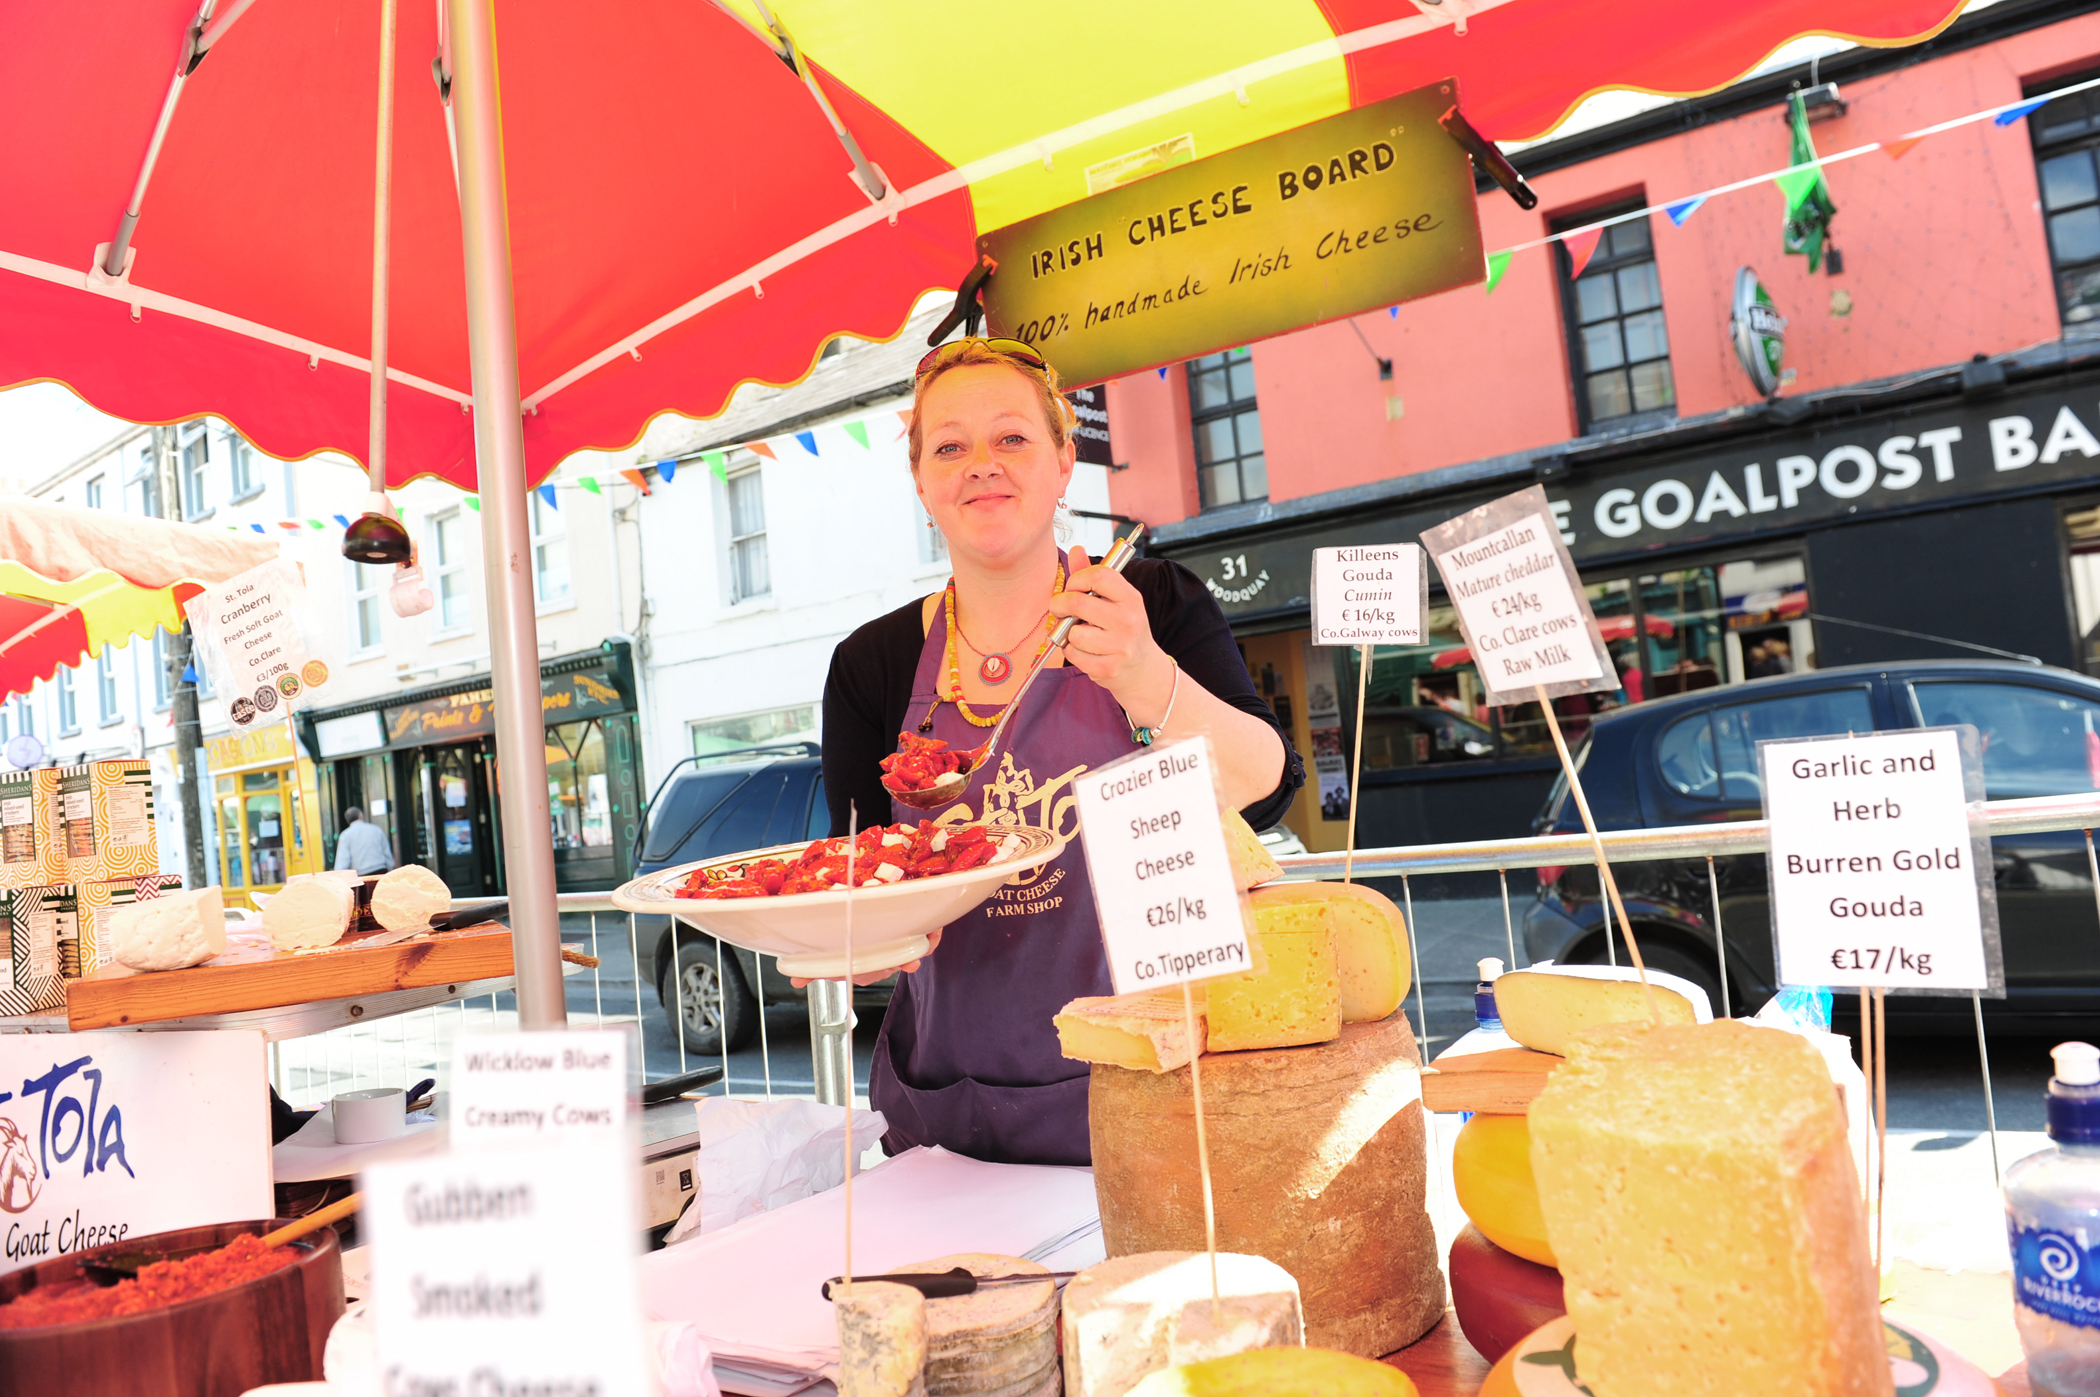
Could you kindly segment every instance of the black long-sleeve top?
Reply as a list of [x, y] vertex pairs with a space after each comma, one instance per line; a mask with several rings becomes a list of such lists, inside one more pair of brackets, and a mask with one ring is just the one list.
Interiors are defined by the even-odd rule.
[[[922, 623], [923, 599], [917, 599], [855, 630], [836, 647], [825, 688], [822, 739], [825, 788], [834, 835], [848, 832], [849, 803], [857, 804], [863, 824], [888, 821], [891, 794], [880, 784], [880, 760], [894, 751], [910, 705], [914, 679], [926, 637]], [[1304, 781], [1304, 765], [1268, 704], [1256, 691], [1221, 609], [1193, 572], [1167, 559], [1138, 559], [1128, 565], [1125, 575], [1143, 596], [1153, 638], [1189, 678], [1220, 699], [1267, 722], [1283, 742], [1286, 761], [1277, 789], [1241, 812], [1255, 829], [1265, 829], [1281, 818]]]

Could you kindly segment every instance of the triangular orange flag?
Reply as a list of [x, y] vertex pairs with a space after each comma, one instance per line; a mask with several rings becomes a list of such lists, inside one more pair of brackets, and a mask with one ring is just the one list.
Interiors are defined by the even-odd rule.
[[620, 476], [633, 485], [644, 495], [652, 494], [645, 477], [640, 470], [629, 469], [624, 469], [619, 472]]
[[1600, 226], [1567, 235], [1563, 242], [1571, 261], [1570, 279], [1579, 278], [1594, 254], [1604, 230]]
[[745, 444], [746, 448], [754, 453], [777, 461], [778, 457], [766, 442], [760, 441]]
[[1925, 138], [1921, 136], [1912, 136], [1893, 139], [1882, 143], [1882, 149], [1891, 159], [1899, 159], [1917, 144]]

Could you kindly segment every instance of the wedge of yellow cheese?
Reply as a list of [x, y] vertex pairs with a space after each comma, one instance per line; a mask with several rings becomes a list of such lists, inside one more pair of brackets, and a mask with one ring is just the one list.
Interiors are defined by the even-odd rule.
[[1258, 973], [1225, 977], [1207, 983], [1207, 1050], [1213, 1052], [1283, 1047], [1331, 1041], [1341, 1035], [1341, 1000], [1333, 914], [1328, 904], [1316, 902], [1256, 908], [1256, 934], [1266, 968]]
[[[1650, 1017], [1647, 997], [1632, 967], [1547, 966], [1505, 973], [1494, 980], [1495, 1002], [1506, 1032], [1519, 1044], [1537, 1051], [1564, 1056], [1575, 1035], [1587, 1029], [1613, 1023], [1646, 1022]], [[1647, 973], [1657, 1011], [1665, 1024], [1691, 1024], [1711, 1020], [1711, 1007], [1703, 990], [1680, 977], [1651, 970]]]
[[1418, 1397], [1418, 1388], [1406, 1375], [1388, 1364], [1332, 1350], [1312, 1348], [1266, 1348], [1154, 1372], [1130, 1390], [1130, 1397]]
[[1525, 1115], [1475, 1114], [1462, 1128], [1454, 1144], [1452, 1170], [1454, 1191], [1461, 1208], [1488, 1242], [1521, 1258], [1549, 1267], [1557, 1264], [1545, 1229], [1530, 1157], [1530, 1135]]
[[1867, 1221], [1831, 1076], [1815, 1047], [1792, 1033], [1731, 1021], [1694, 1025], [1613, 1025], [1579, 1035], [1529, 1112], [1532, 1163], [1547, 1232], [1564, 1280], [1568, 1313], [1581, 1337], [1575, 1351], [1576, 1374], [1592, 1391], [1618, 1397], [1738, 1397], [1745, 1393], [1784, 1392], [1799, 1397], [1890, 1397], [1893, 1387], [1878, 1314], [1876, 1277], [1868, 1255]]
[[1411, 961], [1406, 924], [1399, 908], [1386, 896], [1361, 884], [1325, 882], [1274, 883], [1251, 891], [1250, 898], [1255, 909], [1311, 904], [1323, 905], [1331, 911], [1335, 933], [1342, 1022], [1370, 1022], [1385, 1018], [1400, 1006], [1411, 986]]
[[1234, 875], [1241, 890], [1248, 890], [1283, 876], [1281, 868], [1257, 834], [1238, 812], [1228, 809], [1222, 815], [1223, 830]]
[[[1191, 1060], [1192, 1046], [1180, 989], [1116, 996], [1079, 998], [1070, 1002], [1054, 1018], [1063, 1057], [1158, 1073], [1176, 1070]], [[1200, 1042], [1205, 1023], [1204, 995], [1195, 996], [1195, 1030]]]

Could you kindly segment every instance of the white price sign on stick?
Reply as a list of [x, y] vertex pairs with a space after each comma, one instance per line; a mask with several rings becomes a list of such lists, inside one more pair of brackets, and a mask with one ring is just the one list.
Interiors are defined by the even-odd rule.
[[1314, 548], [1311, 583], [1313, 643], [1324, 646], [1422, 643], [1423, 599], [1426, 593], [1426, 556], [1420, 544], [1404, 544]]
[[1615, 691], [1621, 686], [1543, 488], [1534, 486], [1476, 508], [1423, 533], [1423, 541], [1434, 559], [1491, 702], [1499, 705], [1535, 701], [1542, 686], [1551, 698], [1577, 693]]
[[588, 1138], [633, 1143], [628, 1114], [628, 1057], [626, 1036], [618, 1031], [543, 1031], [465, 1035], [455, 1039], [450, 1082], [450, 1140], [454, 1149], [529, 1147]]
[[1780, 979], [1789, 984], [2003, 994], [2004, 983], [1989, 841], [1977, 818], [1984, 795], [1979, 745], [1973, 726], [1758, 743], [1766, 816], [1770, 823], [1770, 882]]
[[1083, 774], [1074, 784], [1082, 837], [1115, 991], [1129, 993], [1249, 971], [1253, 967], [1243, 902], [1225, 842], [1213, 753], [1206, 737], [1156, 745]]
[[283, 720], [294, 707], [304, 707], [330, 680], [326, 661], [310, 656], [301, 615], [306, 605], [306, 589], [296, 566], [283, 560], [272, 560], [204, 590], [183, 606], [195, 634], [204, 641], [197, 657], [225, 697], [228, 721], [237, 729]]

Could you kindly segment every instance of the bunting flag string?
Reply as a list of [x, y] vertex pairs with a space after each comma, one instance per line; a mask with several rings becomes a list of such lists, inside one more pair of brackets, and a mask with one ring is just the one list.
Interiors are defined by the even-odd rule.
[[1897, 160], [1927, 138], [1988, 120], [2000, 128], [2009, 127], [2050, 102], [2069, 95], [2100, 88], [2100, 77], [2056, 89], [2038, 97], [2025, 97], [1917, 129], [1886, 140], [1870, 142], [1653, 205], [1625, 212], [1581, 227], [1566, 229], [1513, 245], [1489, 255], [1485, 291], [1491, 295], [1514, 254], [1556, 243], [1567, 244], [1577, 276], [1588, 262], [1604, 229], [1661, 212], [1680, 228], [1709, 198], [1775, 184], [1785, 197], [1790, 214], [1817, 182], [1819, 170], [1878, 150]]

